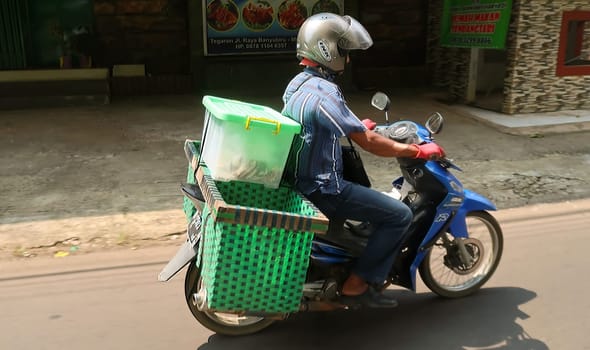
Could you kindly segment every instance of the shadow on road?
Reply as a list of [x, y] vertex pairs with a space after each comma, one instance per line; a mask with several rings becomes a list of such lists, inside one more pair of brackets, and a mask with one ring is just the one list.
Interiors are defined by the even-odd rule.
[[389, 349], [393, 348], [406, 350], [421, 349], [477, 349], [544, 350], [549, 348], [542, 341], [530, 337], [516, 321], [530, 317], [519, 309], [519, 305], [524, 304], [536, 297], [536, 293], [525, 289], [513, 287], [485, 289], [470, 297], [454, 300], [447, 300], [439, 298], [430, 293], [414, 294], [406, 291], [400, 292], [400, 307], [394, 310], [366, 310], [355, 312], [310, 313], [294, 315], [286, 321], [280, 322], [263, 332], [245, 337], [228, 337], [215, 334], [209, 338], [208, 342], [199, 346], [197, 350], [258, 349]]

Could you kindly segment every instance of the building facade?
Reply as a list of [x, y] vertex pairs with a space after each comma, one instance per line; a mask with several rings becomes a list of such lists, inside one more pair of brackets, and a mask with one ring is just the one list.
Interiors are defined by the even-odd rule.
[[[512, 15], [505, 50], [479, 50], [474, 54], [471, 49], [453, 48], [445, 48], [440, 46], [438, 31], [443, 4], [443, 0], [435, 0], [429, 2], [429, 64], [432, 68], [432, 80], [435, 85], [447, 87], [457, 99], [497, 110], [507, 114], [542, 112], [583, 109], [590, 109], [590, 3], [586, 0], [540, 0], [536, 1], [518, 0], [513, 1]], [[478, 78], [475, 87], [477, 93], [474, 100], [468, 101], [471, 68], [475, 66]], [[479, 64], [473, 65], [473, 60], [477, 60]]]
[[[505, 49], [480, 49], [445, 47], [441, 45], [441, 25], [445, 0], [343, 0], [343, 12], [357, 17], [370, 30], [375, 42], [373, 47], [360, 55], [354, 55], [351, 69], [344, 75], [346, 85], [368, 90], [398, 87], [433, 85], [445, 89], [455, 100], [509, 114], [581, 109], [590, 108], [590, 3], [586, 0], [509, 0], [512, 9]], [[207, 55], [204, 15], [206, 0], [3, 0], [0, 17], [7, 29], [1, 33], [0, 80], [5, 86], [11, 79], [1, 77], [8, 72], [56, 70], [55, 80], [67, 69], [107, 69], [112, 94], [155, 93], [170, 93], [229, 89], [250, 91], [282, 88], [299, 69], [293, 52], [248, 54]], [[133, 77], [117, 77], [115, 66], [142, 66]], [[83, 34], [86, 29], [86, 36], [72, 35], [75, 31]]]

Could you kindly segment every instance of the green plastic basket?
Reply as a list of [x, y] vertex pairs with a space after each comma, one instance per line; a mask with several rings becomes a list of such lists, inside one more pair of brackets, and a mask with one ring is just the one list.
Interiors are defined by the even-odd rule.
[[298, 310], [302, 294], [302, 288], [306, 276], [313, 233], [301, 232], [248, 225], [239, 225], [224, 223], [216, 223], [210, 220], [206, 223], [202, 259], [202, 274], [207, 291], [208, 309], [226, 311], [294, 312]]
[[[184, 195], [183, 200], [183, 210], [188, 223], [190, 221], [195, 214], [196, 213], [196, 209], [194, 205], [190, 199]], [[194, 172], [194, 171], [189, 163], [186, 180], [186, 182], [190, 184], [196, 184]]]
[[[308, 266], [313, 235], [326, 233], [328, 226], [328, 219], [304, 197], [293, 189], [286, 187], [272, 189], [260, 184], [235, 181], [223, 182], [213, 180], [205, 165], [201, 164], [196, 173], [197, 182], [206, 200], [206, 207], [203, 214], [205, 228], [200, 263], [204, 285], [207, 291], [207, 305], [210, 310], [224, 311], [294, 312], [298, 311]], [[193, 156], [189, 172], [197, 165], [199, 143], [191, 141]]]

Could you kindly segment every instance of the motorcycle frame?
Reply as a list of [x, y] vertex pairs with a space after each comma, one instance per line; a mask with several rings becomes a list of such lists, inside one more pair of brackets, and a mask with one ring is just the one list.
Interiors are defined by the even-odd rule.
[[[468, 212], [484, 210], [496, 210], [494, 204], [486, 198], [474, 192], [464, 188], [459, 180], [446, 168], [437, 161], [413, 161], [408, 164], [400, 161], [400, 166], [404, 175], [393, 182], [394, 186], [401, 187], [404, 181], [409, 181], [416, 190], [419, 199], [415, 201], [410, 200], [409, 195], [401, 199], [412, 208], [414, 219], [401, 244], [390, 273], [391, 283], [416, 291], [416, 273], [430, 249], [441, 236], [447, 233], [451, 234], [454, 238], [469, 238], [466, 223], [466, 216]], [[354, 258], [345, 248], [318, 239], [313, 241], [311, 258], [315, 263], [342, 264], [353, 262]], [[426, 177], [426, 186], [420, 185], [416, 189], [417, 173], [421, 178]]]

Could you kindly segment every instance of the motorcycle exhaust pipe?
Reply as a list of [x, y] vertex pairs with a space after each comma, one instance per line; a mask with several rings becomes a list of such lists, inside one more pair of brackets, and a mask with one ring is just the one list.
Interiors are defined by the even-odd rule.
[[308, 301], [300, 304], [300, 312], [318, 312], [327, 311], [344, 310], [349, 308], [348, 306], [336, 302], [324, 301]]
[[[245, 312], [239, 314], [243, 316], [256, 317], [277, 320], [285, 320], [289, 314], [281, 313], [276, 313], [254, 312]], [[192, 301], [193, 305], [197, 306], [198, 310], [203, 312], [208, 311], [212, 311], [207, 307], [206, 298], [206, 293], [204, 288], [203, 292], [193, 293], [192, 297]]]
[[280, 320], [284, 320], [287, 318], [288, 314], [284, 313], [275, 313], [255, 312], [246, 312], [242, 314], [244, 315], [242, 316], [253, 317], [259, 317], [267, 319], [277, 320], [282, 321]]

